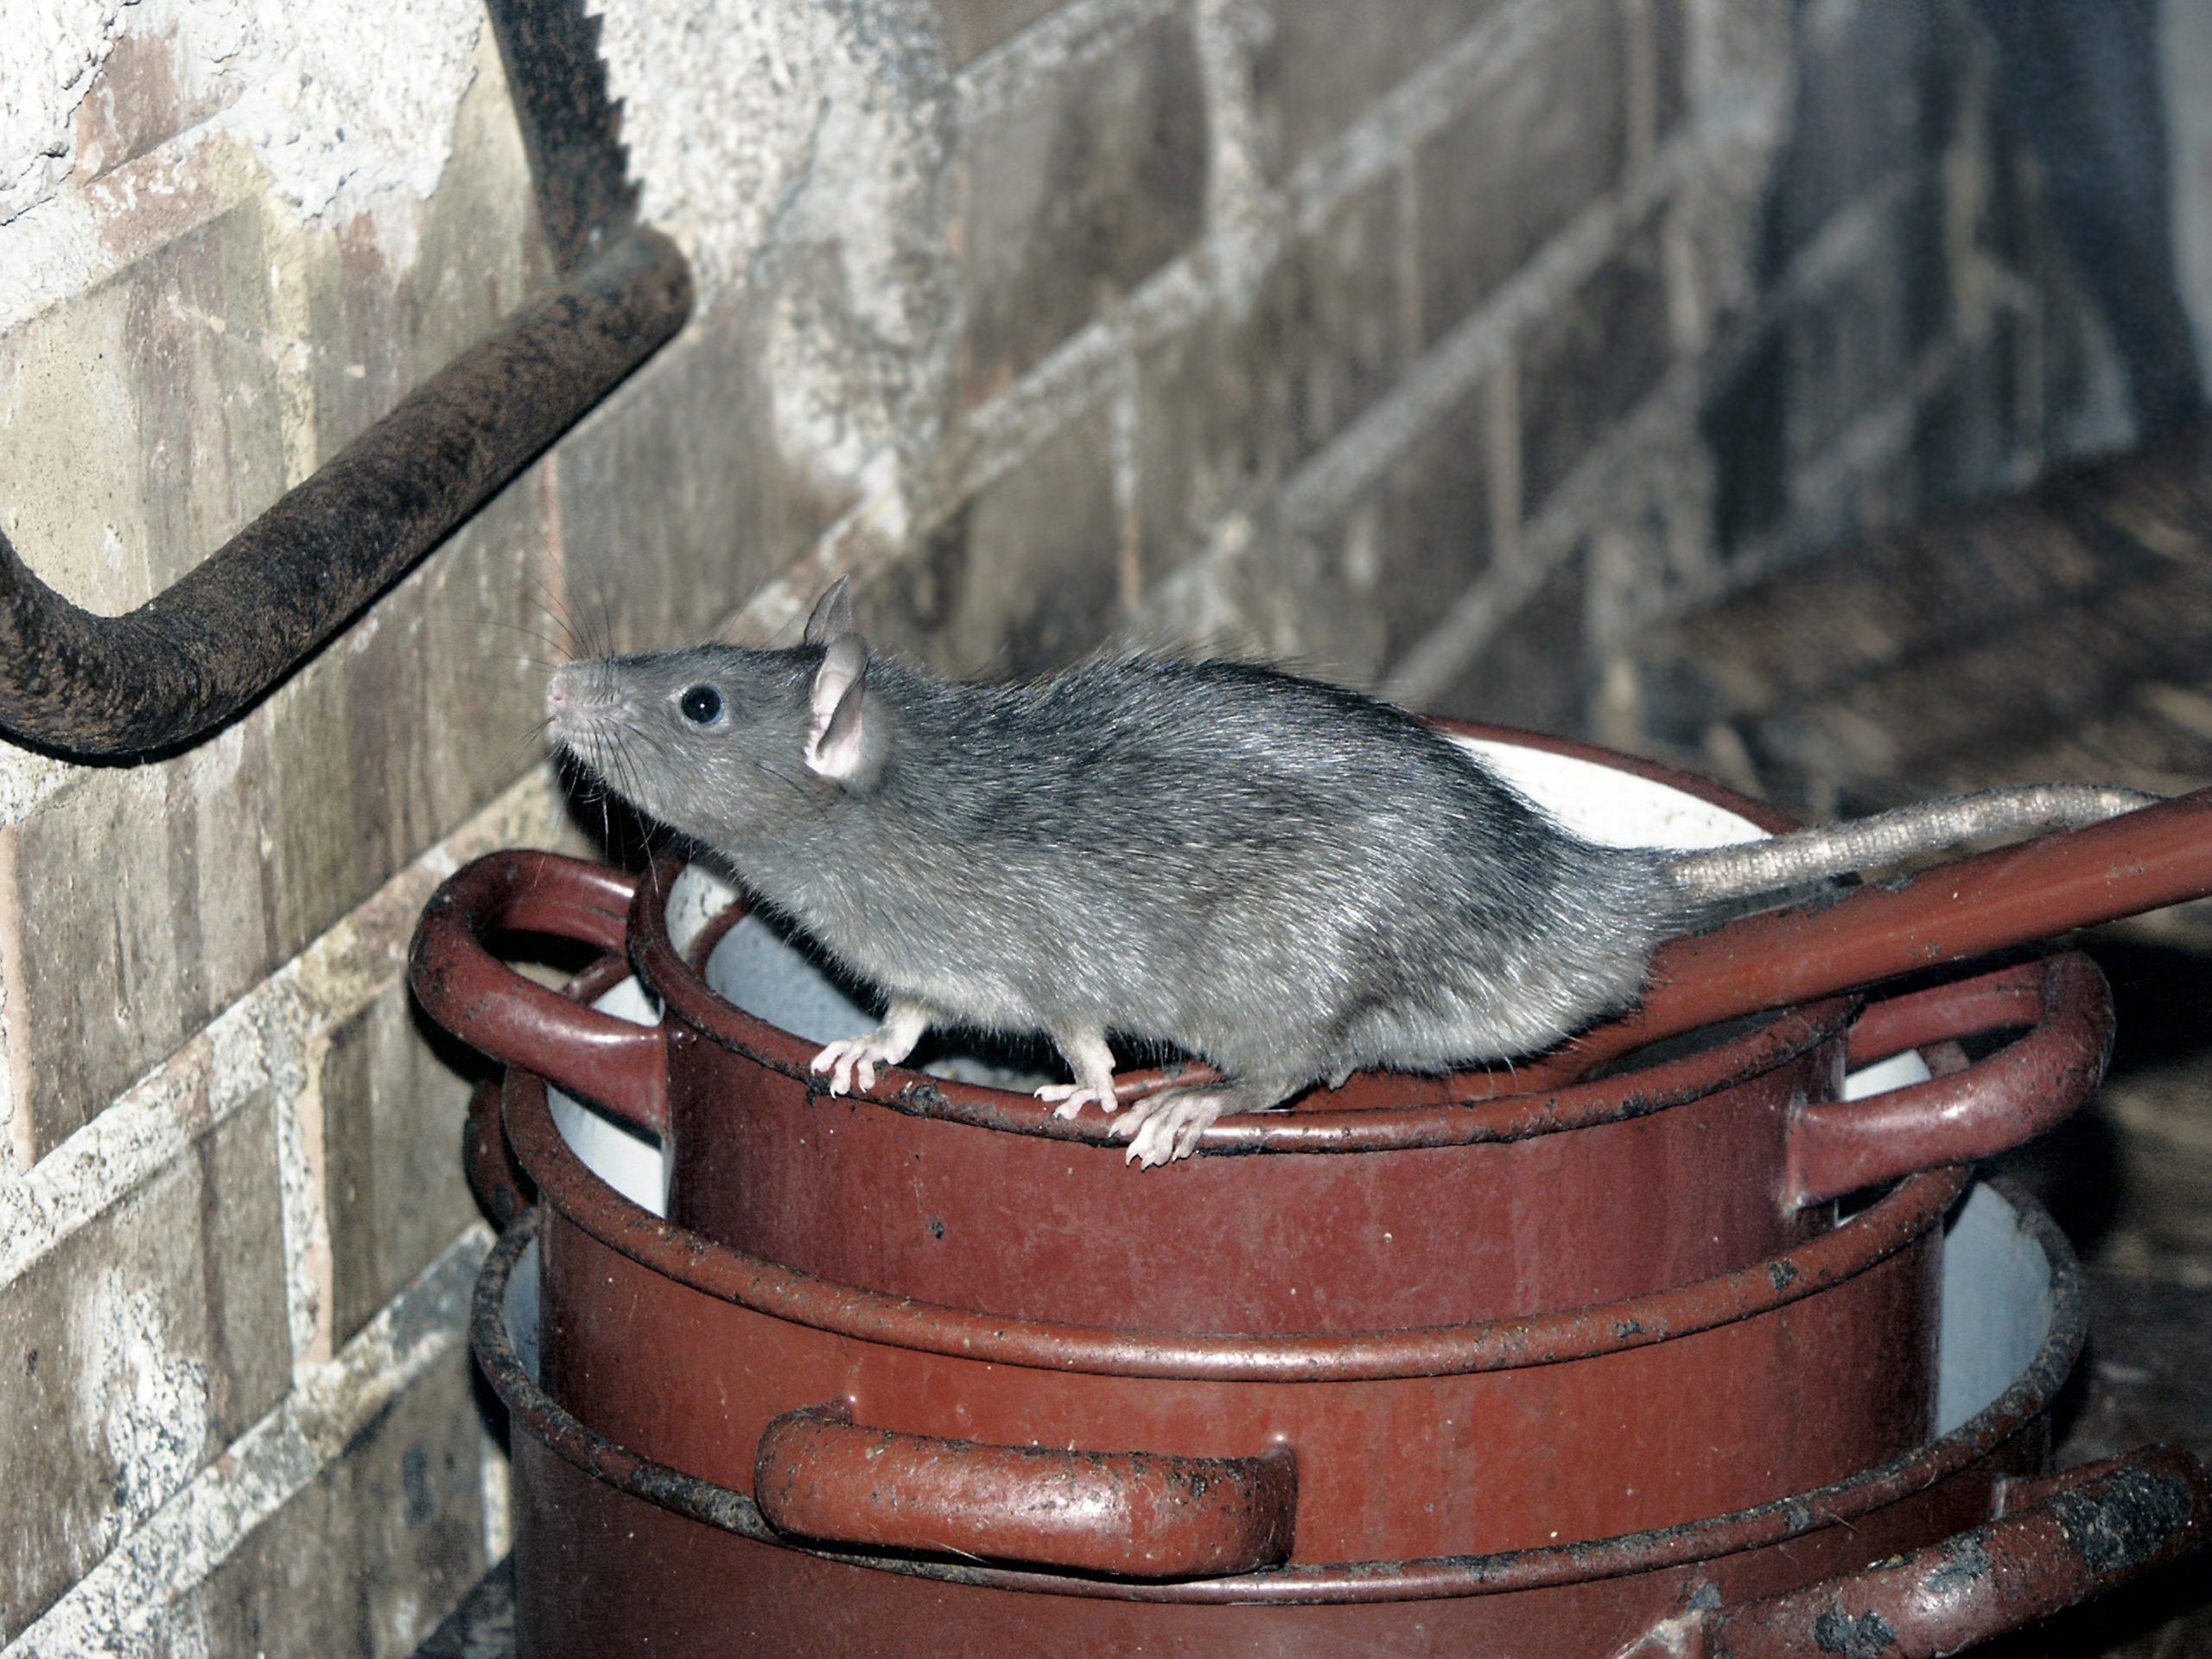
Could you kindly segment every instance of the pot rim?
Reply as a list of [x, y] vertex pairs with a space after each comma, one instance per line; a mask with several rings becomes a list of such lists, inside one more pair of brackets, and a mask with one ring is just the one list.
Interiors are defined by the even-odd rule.
[[1118, 1376], [1292, 1382], [1349, 1382], [1452, 1375], [1560, 1363], [1649, 1345], [1765, 1313], [1854, 1277], [1910, 1246], [1941, 1222], [1971, 1179], [1966, 1166], [1947, 1166], [1909, 1176], [1856, 1216], [1783, 1254], [1719, 1274], [1605, 1304], [1459, 1324], [1332, 1333], [1214, 1334], [1132, 1331], [1004, 1316], [938, 1305], [849, 1284], [749, 1254], [652, 1213], [603, 1181], [568, 1144], [553, 1117], [543, 1079], [511, 1066], [502, 1084], [502, 1114], [510, 1146], [541, 1197], [593, 1237], [644, 1267], [703, 1294], [779, 1319], [852, 1338], [976, 1362]]
[[[1225, 1119], [1203, 1132], [1198, 1155], [1319, 1154], [1425, 1149], [1513, 1141], [1636, 1118], [1723, 1090], [1791, 1061], [1841, 1031], [1864, 1002], [1858, 995], [1840, 995], [1783, 1010], [1741, 1032], [1688, 1054], [1544, 1091], [1495, 1097], [1498, 1071], [1479, 1068], [1439, 1077], [1376, 1071], [1357, 1073], [1347, 1089], [1386, 1094], [1397, 1087], [1440, 1097], [1410, 1104], [1322, 1108], [1311, 1105]], [[677, 949], [669, 930], [665, 899], [690, 860], [664, 854], [637, 885], [627, 921], [630, 957], [641, 980], [671, 1019], [733, 1053], [823, 1092], [827, 1085], [810, 1065], [820, 1048], [726, 1000], [704, 977], [704, 951], [696, 965]], [[933, 1077], [906, 1067], [886, 1067], [873, 1087], [842, 1097], [911, 1116], [1017, 1134], [1102, 1146], [1116, 1146], [1113, 1119], [1089, 1115], [1066, 1120], [1032, 1095]], [[1469, 721], [1433, 721], [1450, 734], [1497, 741], [1597, 764], [1671, 787], [1778, 832], [1796, 827], [1794, 820], [1768, 804], [1692, 773], [1573, 740]], [[741, 897], [711, 925], [732, 926], [748, 908]], [[1172, 1085], [1182, 1069], [1171, 1067], [1141, 1076]], [[1308, 1102], [1338, 1091], [1315, 1090]]]
[[2082, 1274], [2069, 1246], [2045, 1211], [2008, 1181], [1993, 1182], [2050, 1268], [2050, 1323], [2035, 1356], [1996, 1398], [1964, 1423], [1917, 1449], [1820, 1488], [1698, 1521], [1614, 1537], [1484, 1555], [1300, 1565], [1220, 1579], [1166, 1583], [1090, 1579], [1015, 1568], [893, 1558], [805, 1548], [769, 1528], [751, 1497], [644, 1458], [575, 1419], [528, 1375], [505, 1322], [504, 1303], [512, 1273], [542, 1229], [546, 1206], [532, 1205], [497, 1242], [479, 1275], [472, 1314], [472, 1346], [501, 1402], [544, 1446], [596, 1479], [684, 1518], [763, 1543], [869, 1568], [979, 1587], [1114, 1599], [1243, 1605], [1398, 1601], [1537, 1589], [1671, 1567], [1757, 1549], [1837, 1525], [1927, 1489], [1993, 1455], [2040, 1417], [2075, 1364], [2085, 1340], [2087, 1319]]

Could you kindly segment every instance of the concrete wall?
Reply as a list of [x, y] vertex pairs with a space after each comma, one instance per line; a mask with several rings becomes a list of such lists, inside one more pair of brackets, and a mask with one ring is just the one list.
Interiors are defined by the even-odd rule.
[[[486, 1238], [457, 1170], [465, 1081], [415, 1028], [400, 978], [413, 913], [445, 871], [496, 845], [586, 846], [532, 744], [543, 658], [565, 612], [632, 645], [785, 631], [829, 573], [855, 572], [863, 619], [883, 641], [963, 674], [1038, 670], [1122, 633], [1254, 648], [1450, 711], [1635, 737], [1638, 627], [1850, 531], [2012, 481], [2133, 432], [2125, 385], [1994, 91], [1989, 46], [1962, 5], [1859, 0], [606, 0], [606, 52], [646, 208], [695, 257], [702, 299], [687, 333], [287, 687], [191, 753], [141, 768], [81, 768], [0, 743], [0, 1653], [401, 1655], [504, 1546], [504, 1466], [473, 1408], [460, 1319]], [[543, 278], [522, 150], [491, 35], [467, 1], [143, 0], [14, 4], [0, 33], [0, 524], [48, 580], [95, 609], [128, 608], [187, 569]]]

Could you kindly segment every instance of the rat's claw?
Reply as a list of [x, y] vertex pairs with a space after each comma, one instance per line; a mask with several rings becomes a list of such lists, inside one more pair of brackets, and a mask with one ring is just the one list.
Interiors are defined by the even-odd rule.
[[875, 1052], [873, 1036], [833, 1042], [824, 1046], [810, 1063], [810, 1071], [818, 1073], [827, 1071], [832, 1075], [829, 1092], [835, 1096], [849, 1093], [856, 1071], [861, 1090], [871, 1090], [875, 1083]]
[[1186, 1090], [1132, 1103], [1128, 1116], [1112, 1125], [1111, 1135], [1131, 1141], [1124, 1162], [1150, 1168], [1188, 1156], [1195, 1150], [1202, 1134], [1223, 1115], [1225, 1101], [1217, 1095]]

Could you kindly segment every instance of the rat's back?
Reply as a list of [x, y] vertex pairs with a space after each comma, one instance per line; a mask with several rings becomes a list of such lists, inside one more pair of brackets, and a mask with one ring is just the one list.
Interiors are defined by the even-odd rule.
[[1011, 976], [1051, 1020], [1111, 1005], [1110, 1027], [1173, 1038], [1240, 1071], [1282, 1061], [1285, 1043], [1312, 1041], [1317, 1071], [1383, 1063], [1420, 1067], [1528, 1052], [1634, 998], [1657, 925], [1656, 860], [1592, 847], [1566, 832], [1452, 741], [1401, 710], [1331, 686], [1257, 665], [1128, 657], [1095, 662], [1031, 684], [974, 687], [893, 672], [880, 686], [899, 726], [884, 784], [885, 863], [924, 904], [915, 918], [917, 954], [975, 950], [974, 972]]

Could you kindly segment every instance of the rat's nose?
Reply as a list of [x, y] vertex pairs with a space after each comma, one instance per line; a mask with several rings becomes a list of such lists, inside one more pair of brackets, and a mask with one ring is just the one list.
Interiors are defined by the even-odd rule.
[[548, 715], [557, 719], [568, 712], [574, 700], [575, 690], [570, 667], [565, 665], [554, 669], [549, 676], [545, 690], [544, 704]]

